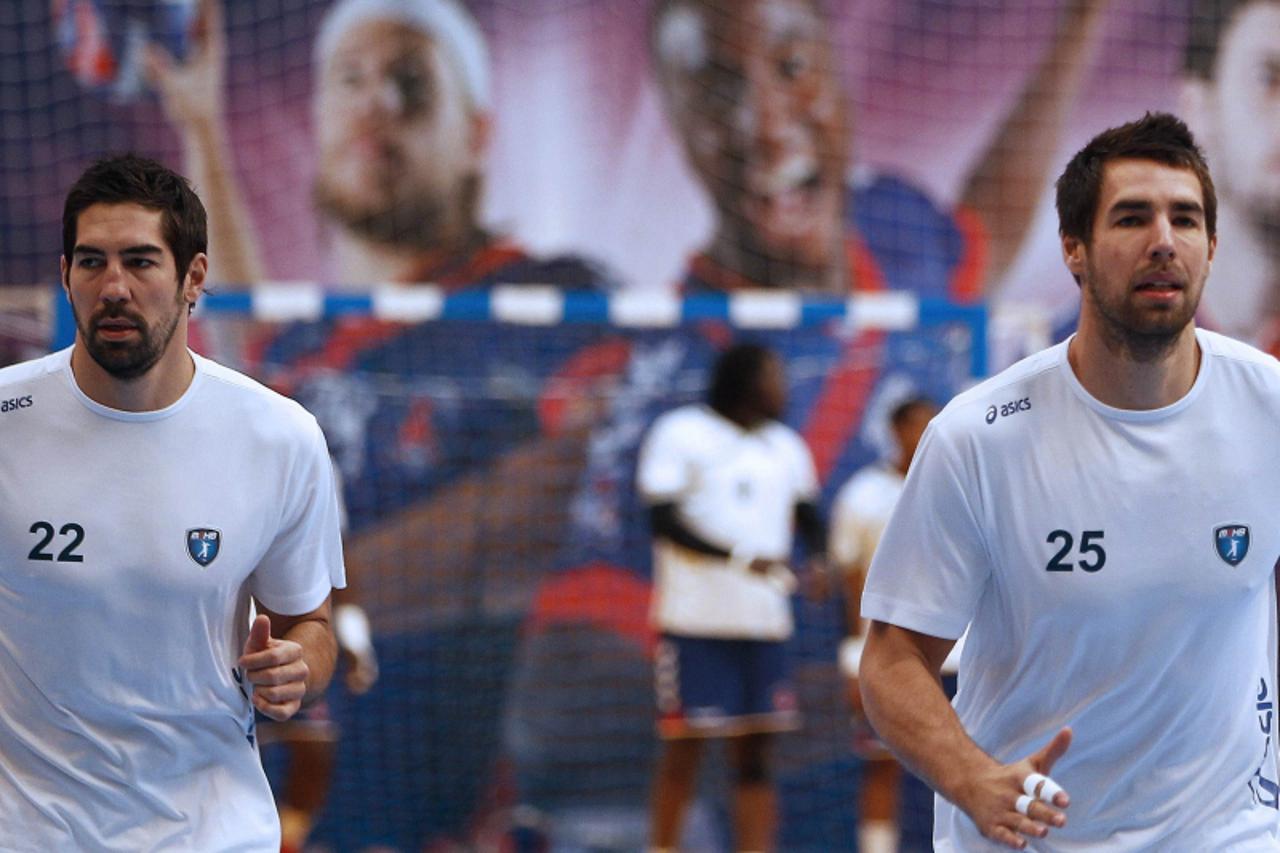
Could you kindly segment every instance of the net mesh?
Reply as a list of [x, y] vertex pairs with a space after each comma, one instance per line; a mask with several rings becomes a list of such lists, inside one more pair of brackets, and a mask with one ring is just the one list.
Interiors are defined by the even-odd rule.
[[[947, 321], [905, 332], [854, 331], [840, 321], [780, 331], [740, 332], [716, 321], [654, 331], [585, 322], [538, 326], [442, 321], [407, 326], [349, 317], [316, 323], [256, 324], [246, 370], [300, 400], [319, 417], [344, 480], [350, 523], [346, 553], [353, 592], [369, 613], [382, 663], [382, 679], [369, 695], [335, 697], [335, 716], [343, 731], [335, 786], [315, 838], [343, 850], [377, 842], [411, 850], [444, 840], [477, 845], [487, 831], [570, 849], [636, 850], [645, 847], [647, 793], [657, 747], [652, 679], [653, 635], [647, 621], [651, 568], [647, 517], [635, 494], [634, 469], [638, 446], [652, 418], [675, 406], [702, 399], [711, 359], [730, 339], [755, 339], [784, 354], [791, 393], [787, 419], [805, 434], [821, 473], [825, 502], [852, 471], [887, 451], [887, 412], [905, 394], [923, 393], [944, 400], [970, 380], [973, 329], [967, 322]], [[780, 746], [784, 849], [847, 849], [854, 844], [857, 767], [844, 682], [836, 667], [836, 645], [844, 630], [842, 604], [797, 601], [798, 632], [790, 647], [807, 725]], [[693, 814], [689, 849], [721, 849], [727, 793], [712, 761]], [[201, 321], [206, 336], [243, 320], [210, 316]]]

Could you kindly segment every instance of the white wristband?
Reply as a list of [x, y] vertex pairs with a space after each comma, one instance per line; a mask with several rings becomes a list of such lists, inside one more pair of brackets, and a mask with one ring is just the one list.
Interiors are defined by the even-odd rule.
[[362, 608], [354, 604], [340, 604], [334, 607], [334, 628], [336, 639], [340, 646], [357, 655], [362, 655], [371, 652], [373, 648], [370, 621]]

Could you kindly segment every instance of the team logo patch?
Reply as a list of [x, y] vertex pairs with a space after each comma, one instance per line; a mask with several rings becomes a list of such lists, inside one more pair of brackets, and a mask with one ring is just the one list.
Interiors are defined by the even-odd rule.
[[1232, 566], [1238, 565], [1246, 556], [1249, 548], [1250, 540], [1249, 526], [1237, 524], [1218, 526], [1213, 533], [1217, 552], [1221, 559]]
[[218, 555], [220, 548], [221, 534], [218, 530], [207, 528], [188, 529], [186, 538], [188, 553], [195, 562], [203, 567], [207, 567]]

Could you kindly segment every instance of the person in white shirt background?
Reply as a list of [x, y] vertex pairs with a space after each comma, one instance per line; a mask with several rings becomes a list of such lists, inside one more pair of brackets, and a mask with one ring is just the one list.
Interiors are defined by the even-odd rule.
[[637, 486], [649, 510], [654, 541], [655, 587], [652, 617], [661, 635], [655, 663], [659, 729], [663, 747], [656, 772], [651, 808], [651, 850], [675, 850], [706, 739], [726, 739], [732, 772], [735, 849], [746, 851], [773, 850], [777, 805], [768, 762], [770, 735], [799, 727], [795, 689], [789, 680], [785, 644], [793, 629], [790, 598], [797, 581], [789, 566], [794, 528], [799, 530], [810, 557], [809, 572], [825, 574], [826, 529], [817, 508], [818, 482], [810, 450], [796, 431], [780, 422], [787, 401], [783, 363], [770, 348], [741, 342], [723, 352], [714, 366], [706, 404], [687, 405], [661, 415], [646, 434], [638, 463]]
[[[866, 762], [859, 811], [859, 848], [867, 853], [888, 853], [901, 849], [927, 849], [931, 848], [932, 802], [926, 788], [922, 797], [917, 789], [923, 785], [909, 774], [904, 778], [894, 757], [878, 740], [865, 719], [857, 676], [865, 637], [865, 623], [860, 614], [860, 602], [867, 569], [902, 489], [907, 472], [925, 427], [938, 410], [938, 405], [928, 398], [910, 395], [894, 404], [887, 417], [892, 446], [891, 456], [857, 470], [837, 491], [831, 510], [829, 558], [843, 579], [848, 635], [841, 646], [841, 667], [848, 679], [850, 700], [855, 713], [857, 749]], [[954, 667], [943, 674], [954, 678]]]

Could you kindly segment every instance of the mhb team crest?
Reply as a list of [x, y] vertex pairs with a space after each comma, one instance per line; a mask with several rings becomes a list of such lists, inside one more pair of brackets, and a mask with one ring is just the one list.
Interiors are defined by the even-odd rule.
[[220, 547], [221, 535], [220, 531], [208, 528], [197, 528], [187, 530], [187, 550], [192, 559], [202, 567], [207, 567], [218, 555]]
[[1247, 525], [1233, 524], [1216, 527], [1214, 533], [1215, 543], [1217, 552], [1221, 559], [1232, 566], [1238, 565], [1246, 556], [1249, 548], [1250, 540], [1250, 531]]

